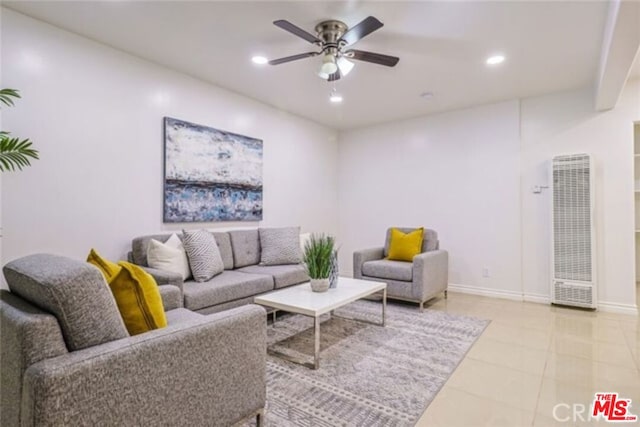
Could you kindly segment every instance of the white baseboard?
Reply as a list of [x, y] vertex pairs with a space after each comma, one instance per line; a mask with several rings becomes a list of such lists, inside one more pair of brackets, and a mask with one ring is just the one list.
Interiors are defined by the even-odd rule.
[[598, 304], [598, 310], [600, 311], [621, 314], [631, 315], [638, 316], [638, 309], [637, 305], [631, 304], [623, 304], [600, 301]]
[[[490, 297], [544, 304], [550, 304], [550, 298], [548, 295], [536, 294], [523, 294], [516, 291], [512, 291], [472, 286], [451, 283], [447, 286], [450, 291], [468, 294]], [[637, 316], [640, 314], [636, 305], [615, 303], [599, 301], [597, 310], [605, 312]]]
[[522, 295], [520, 292], [487, 288], [480, 287], [448, 283], [448, 290], [455, 292], [470, 294], [475, 295], [499, 298], [519, 301], [523, 301]]
[[523, 297], [523, 301], [528, 302], [543, 304], [550, 304], [550, 298], [548, 295], [536, 294], [524, 294]]

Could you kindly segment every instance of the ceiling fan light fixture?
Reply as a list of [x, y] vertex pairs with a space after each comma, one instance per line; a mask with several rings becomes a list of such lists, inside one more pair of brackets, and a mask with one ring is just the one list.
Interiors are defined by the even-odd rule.
[[259, 65], [263, 65], [268, 63], [268, 59], [265, 57], [260, 55], [256, 55], [252, 57], [252, 62], [255, 64]]
[[335, 93], [332, 93], [329, 98], [330, 102], [336, 104], [336, 103], [340, 103], [343, 101], [343, 97], [339, 94]]
[[345, 76], [350, 73], [350, 72], [353, 68], [355, 64], [343, 56], [341, 56], [337, 61], [337, 65], [342, 75]]
[[500, 54], [496, 55], [494, 55], [487, 58], [485, 62], [486, 62], [486, 64], [491, 66], [493, 65], [497, 65], [503, 63], [505, 60], [505, 56]]
[[325, 55], [324, 55], [321, 68], [320, 69], [320, 73], [329, 75], [335, 73], [338, 69], [338, 65], [336, 64], [336, 60], [334, 55], [330, 53]]

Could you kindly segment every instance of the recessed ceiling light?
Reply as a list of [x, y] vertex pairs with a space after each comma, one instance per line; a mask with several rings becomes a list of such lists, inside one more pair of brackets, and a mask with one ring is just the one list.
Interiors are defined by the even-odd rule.
[[427, 91], [420, 94], [420, 97], [426, 100], [432, 99], [434, 97], [434, 93], [429, 91]]
[[340, 103], [343, 101], [343, 97], [339, 94], [334, 93], [332, 94], [331, 94], [329, 99], [331, 103]]
[[495, 55], [488, 58], [487, 57], [486, 64], [489, 65], [496, 65], [501, 63], [505, 61], [505, 56], [501, 55]]
[[253, 56], [252, 58], [252, 62], [259, 65], [263, 65], [268, 63], [268, 59], [266, 57], [257, 55], [259, 56]]

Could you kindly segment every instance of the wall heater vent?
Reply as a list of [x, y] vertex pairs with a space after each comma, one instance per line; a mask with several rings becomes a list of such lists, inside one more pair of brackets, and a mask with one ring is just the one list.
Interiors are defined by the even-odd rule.
[[551, 295], [552, 303], [592, 308], [597, 306], [597, 297], [595, 276], [595, 231], [593, 221], [593, 165], [591, 157], [585, 153], [553, 157], [553, 168], [553, 273]]

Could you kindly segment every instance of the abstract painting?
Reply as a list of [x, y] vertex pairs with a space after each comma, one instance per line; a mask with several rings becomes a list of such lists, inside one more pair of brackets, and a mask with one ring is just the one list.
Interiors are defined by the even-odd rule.
[[263, 144], [262, 140], [236, 134], [171, 118], [165, 116], [164, 125], [165, 148], [164, 213], [164, 222], [262, 221], [262, 170]]

